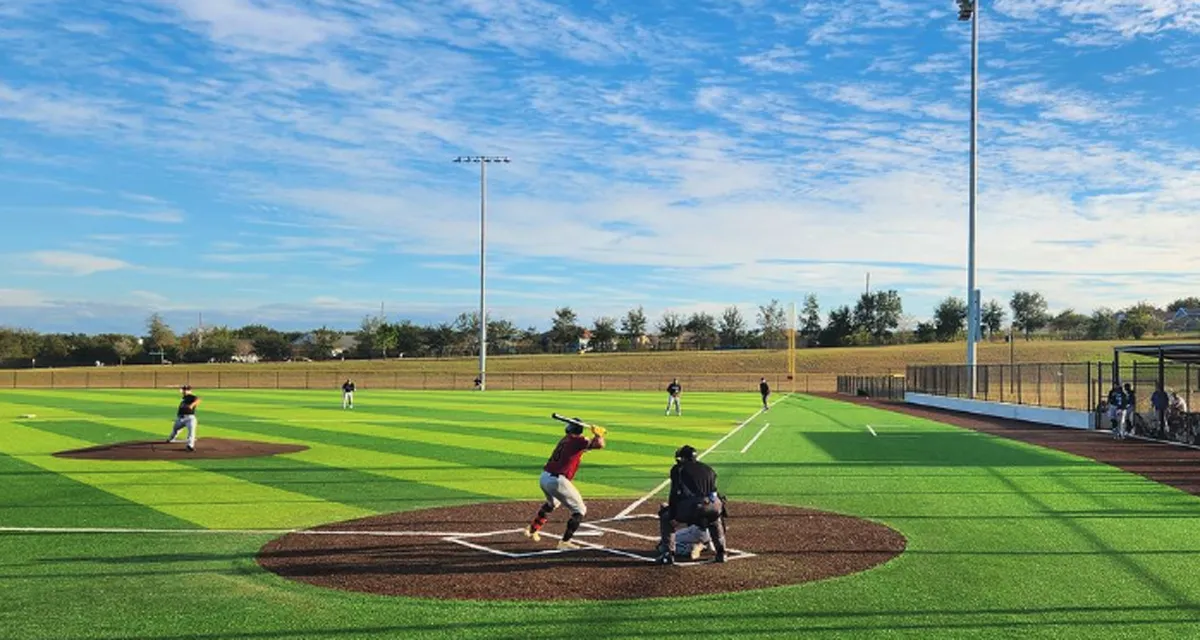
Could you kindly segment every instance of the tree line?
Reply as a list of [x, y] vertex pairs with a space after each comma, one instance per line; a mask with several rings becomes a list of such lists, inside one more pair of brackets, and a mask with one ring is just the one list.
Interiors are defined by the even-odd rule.
[[[221, 362], [239, 359], [277, 361], [308, 359], [403, 357], [453, 357], [479, 353], [479, 315], [465, 312], [450, 322], [420, 325], [407, 320], [392, 322], [381, 316], [366, 316], [357, 331], [338, 331], [324, 326], [310, 331], [280, 331], [258, 323], [236, 328], [221, 326], [195, 328], [178, 335], [158, 313], [147, 318], [144, 334], [42, 334], [29, 330], [0, 328], [0, 365], [11, 367], [176, 362]], [[778, 299], [758, 306], [753, 319], [746, 318], [738, 306], [727, 306], [720, 314], [667, 312], [652, 320], [639, 305], [620, 316], [602, 316], [584, 324], [570, 306], [556, 309], [546, 332], [533, 327], [521, 328], [505, 318], [488, 318], [488, 354], [561, 353], [585, 349], [598, 352], [648, 350], [785, 348], [791, 319]], [[798, 347], [860, 346], [960, 340], [966, 328], [967, 306], [961, 298], [947, 297], [935, 307], [931, 321], [914, 322], [904, 312], [901, 296], [894, 290], [863, 293], [854, 305], [835, 306], [824, 317], [816, 295], [807, 295], [796, 319]], [[1200, 309], [1200, 297], [1181, 298], [1161, 309], [1144, 301], [1121, 310], [1100, 308], [1087, 315], [1068, 309], [1052, 314], [1042, 293], [1020, 290], [1005, 304], [992, 299], [981, 308], [982, 333], [991, 340], [1007, 327], [1029, 339], [1038, 334], [1063, 339], [1136, 339], [1164, 332], [1167, 318], [1179, 309]]]

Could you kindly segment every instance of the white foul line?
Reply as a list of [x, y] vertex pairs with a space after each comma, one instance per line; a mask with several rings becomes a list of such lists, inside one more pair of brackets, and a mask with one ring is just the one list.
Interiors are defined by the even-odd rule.
[[100, 534], [229, 534], [252, 535], [279, 535], [283, 534], [300, 535], [364, 536], [385, 537], [472, 537], [480, 535], [471, 533], [423, 531], [375, 531], [291, 529], [158, 529], [138, 528], [37, 527], [0, 527], [0, 533]]
[[866, 425], [867, 428], [873, 436], [877, 437], [877, 433], [875, 431], [871, 426], [872, 425]]
[[750, 448], [770, 425], [770, 423], [768, 423], [758, 431], [754, 437], [741, 449], [740, 453], [746, 453]]
[[[634, 502], [628, 507], [619, 513], [614, 519], [620, 519], [625, 517], [643, 504], [670, 484], [669, 478], [661, 483], [645, 495]], [[747, 424], [763, 413], [765, 409], [759, 409], [757, 412], [738, 425], [703, 452], [696, 457], [700, 459], [714, 450], [718, 446], [735, 434]], [[773, 406], [793, 394], [789, 393], [770, 405]]]

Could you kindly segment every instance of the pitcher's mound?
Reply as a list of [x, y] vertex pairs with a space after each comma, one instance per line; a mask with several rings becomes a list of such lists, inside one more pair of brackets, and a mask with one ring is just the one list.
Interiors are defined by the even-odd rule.
[[54, 453], [56, 457], [117, 460], [184, 460], [202, 458], [233, 458], [260, 457], [297, 452], [307, 450], [308, 446], [282, 444], [218, 438], [202, 438], [197, 441], [195, 451], [188, 452], [184, 442], [168, 443], [164, 440], [124, 442], [102, 445], [81, 449]]
[[562, 550], [556, 548], [567, 514], [557, 510], [537, 543], [520, 532], [537, 509], [538, 503], [489, 503], [405, 512], [371, 517], [290, 533], [263, 546], [257, 558], [259, 565], [283, 577], [323, 587], [387, 595], [445, 599], [552, 600], [576, 599], [607, 600], [689, 596], [789, 585], [856, 573], [881, 565], [902, 553], [907, 543], [901, 534], [883, 525], [858, 518], [794, 507], [738, 502], [729, 503], [727, 563], [711, 565], [712, 552], [706, 549], [696, 563], [683, 556], [674, 567], [654, 564], [658, 532], [655, 503], [623, 518], [616, 517], [629, 501], [597, 500], [588, 502], [588, 514], [575, 539], [582, 548]]

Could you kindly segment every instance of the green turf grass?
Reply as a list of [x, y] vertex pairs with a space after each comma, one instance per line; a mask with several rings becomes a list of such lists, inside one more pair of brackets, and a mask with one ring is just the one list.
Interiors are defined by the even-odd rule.
[[[930, 637], [1182, 638], [1200, 636], [1200, 501], [1177, 490], [1077, 457], [878, 410], [807, 397], [791, 397], [755, 419], [705, 459], [720, 472], [722, 488], [734, 500], [756, 500], [832, 510], [885, 522], [909, 538], [906, 554], [868, 573], [799, 586], [693, 599], [597, 603], [459, 603], [420, 601], [330, 591], [286, 581], [256, 568], [253, 554], [270, 536], [259, 534], [0, 534], [0, 638], [127, 638], [664, 637], [692, 631], [713, 636]], [[662, 394], [373, 392], [359, 394], [357, 410], [342, 412], [336, 393], [201, 390], [200, 437], [217, 436], [308, 444], [309, 451], [266, 459], [159, 462], [66, 460], [49, 456], [56, 450], [116, 440], [166, 437], [177, 397], [170, 391], [0, 391], [0, 526], [194, 528], [289, 527], [425, 506], [505, 499], [537, 499], [537, 474], [562, 430], [547, 414], [559, 410], [610, 426], [610, 450], [587, 453], [578, 479], [585, 496], [639, 497], [661, 480], [679, 443], [705, 448], [758, 409], [755, 395], [687, 394], [682, 418], [664, 417]], [[746, 454], [739, 451], [769, 422], [770, 426]]]

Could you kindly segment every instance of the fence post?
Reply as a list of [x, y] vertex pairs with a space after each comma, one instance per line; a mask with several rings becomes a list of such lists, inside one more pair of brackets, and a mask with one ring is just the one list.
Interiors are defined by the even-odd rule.
[[428, 372], [424, 371], [422, 373], [422, 391], [427, 390], [427, 382]]
[[575, 379], [574, 373], [570, 373], [569, 375], [568, 373], [569, 379], [569, 385], [570, 391], [574, 392], [574, 377]]
[[219, 389], [223, 388], [223, 372], [219, 370], [218, 371], [217, 388]]
[[158, 372], [156, 369], [154, 372], [153, 370], [153, 375], [152, 382], [153, 388], [157, 389], [158, 387]]
[[311, 388], [310, 385], [310, 371], [306, 370], [305, 373], [305, 389], [307, 390]]
[[1038, 363], [1037, 368], [1037, 404], [1034, 406], [1044, 406], [1042, 400], [1042, 371], [1043, 365]]
[[280, 373], [277, 369], [275, 372], [275, 388], [277, 391], [280, 387]]
[[1060, 385], [1060, 409], [1065, 410], [1065, 398], [1066, 376], [1065, 363], [1060, 363], [1059, 381]]
[[1023, 402], [1023, 376], [1021, 375], [1022, 365], [1017, 363], [1016, 368], [1016, 382], [1017, 404], [1022, 406]]
[[393, 374], [393, 381], [392, 388], [395, 389], [399, 389], [398, 375], [398, 371], [394, 371]]
[[1086, 408], [1090, 415], [1094, 415], [1096, 406], [1093, 400], [1092, 375], [1092, 364], [1089, 360], [1087, 364], [1087, 375], [1086, 379], [1087, 381]]
[[85, 388], [91, 388], [90, 381], [91, 374], [90, 370], [86, 372], [85, 373]]
[[56, 374], [53, 370], [49, 373], [51, 373], [50, 378], [51, 382], [50, 386], [52, 389], [57, 387], [56, 386]]
[[540, 389], [541, 391], [545, 391], [545, 373], [541, 373], [540, 376]]
[[1005, 401], [1004, 391], [1005, 387], [1004, 380], [1005, 382], [1004, 373], [1004, 365], [999, 365], [998, 369], [1000, 373], [999, 379], [999, 383], [1000, 403], [1004, 403]]

